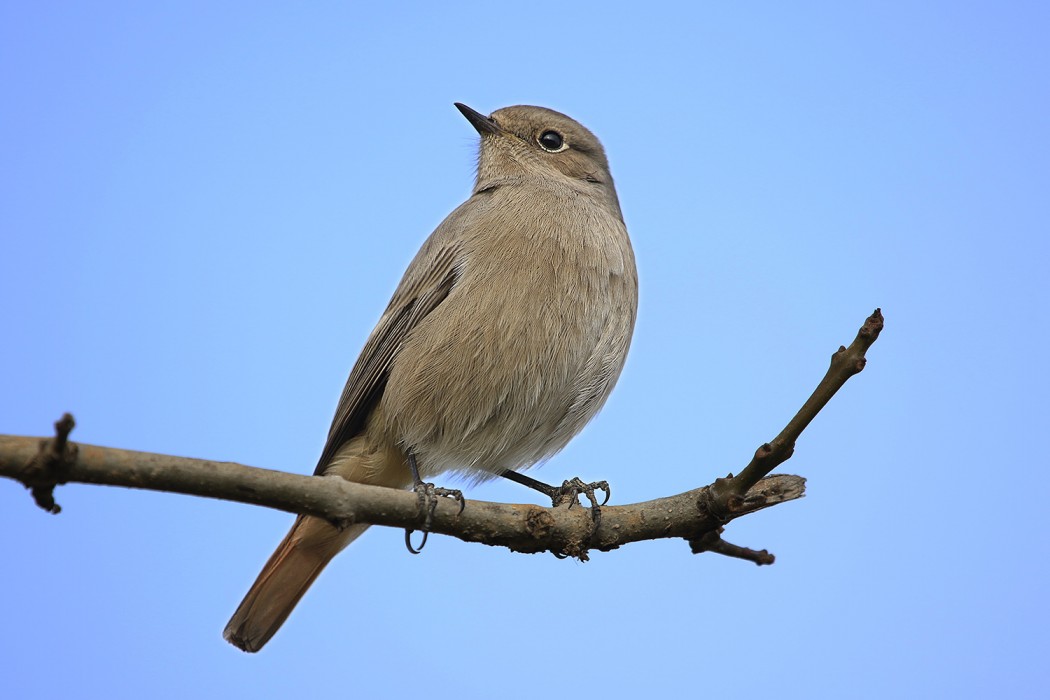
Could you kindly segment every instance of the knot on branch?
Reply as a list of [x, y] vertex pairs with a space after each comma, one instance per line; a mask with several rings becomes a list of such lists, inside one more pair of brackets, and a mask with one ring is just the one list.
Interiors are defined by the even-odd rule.
[[55, 438], [40, 441], [37, 453], [25, 465], [18, 479], [30, 490], [37, 505], [49, 513], [56, 514], [61, 513], [61, 508], [54, 500], [54, 490], [55, 486], [65, 483], [65, 475], [70, 467], [75, 463], [77, 455], [77, 446], [68, 440], [69, 435], [75, 426], [75, 422], [71, 414], [66, 413], [54, 425], [56, 433]]
[[732, 518], [732, 512], [738, 508], [744, 499], [735, 490], [734, 474], [730, 473], [725, 477], [718, 478], [709, 486], [702, 489], [697, 499], [697, 507], [701, 514], [705, 515], [719, 524], [728, 523]]
[[529, 509], [525, 519], [525, 528], [528, 535], [537, 540], [546, 540], [551, 534], [555, 527], [555, 521], [552, 515], [545, 509], [534, 507]]
[[[573, 558], [581, 562], [588, 562], [590, 549], [597, 546], [598, 534], [602, 519], [600, 509], [595, 508], [582, 516], [577, 509], [576, 522], [587, 522], [586, 527], [558, 527], [557, 518], [548, 510], [542, 511], [546, 517], [542, 519], [547, 535], [549, 544], [546, 548], [558, 559]], [[571, 512], [572, 502], [564, 508], [566, 514]], [[550, 530], [546, 529], [549, 518]], [[530, 531], [534, 536], [536, 532]]]

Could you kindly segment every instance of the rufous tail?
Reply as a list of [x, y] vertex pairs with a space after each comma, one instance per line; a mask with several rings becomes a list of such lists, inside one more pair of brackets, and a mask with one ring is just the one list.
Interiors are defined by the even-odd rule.
[[310, 516], [299, 516], [290, 531], [271, 556], [224, 630], [225, 640], [247, 652], [255, 652], [262, 648], [281, 626], [309, 587], [333, 557], [366, 529], [368, 525], [354, 525], [341, 530], [322, 519]]

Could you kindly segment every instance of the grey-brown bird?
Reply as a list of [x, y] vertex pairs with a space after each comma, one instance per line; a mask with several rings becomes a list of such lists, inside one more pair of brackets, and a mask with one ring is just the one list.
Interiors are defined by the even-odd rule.
[[[457, 107], [481, 135], [477, 175], [472, 195], [439, 225], [415, 256], [349, 375], [315, 473], [386, 487], [406, 488], [414, 484], [413, 465], [422, 478], [455, 471], [477, 480], [525, 469], [559, 452], [602, 407], [622, 371], [631, 339], [637, 311], [637, 275], [634, 257], [603, 147], [591, 132], [564, 114], [536, 106], [510, 106], [485, 116], [457, 102]], [[274, 634], [327, 563], [369, 526], [358, 523], [341, 530], [319, 517], [299, 516], [224, 629], [224, 638], [245, 651], [258, 651]]]

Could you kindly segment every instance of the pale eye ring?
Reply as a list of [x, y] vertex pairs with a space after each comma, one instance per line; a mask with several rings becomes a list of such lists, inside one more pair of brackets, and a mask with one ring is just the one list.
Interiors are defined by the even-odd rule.
[[537, 137], [537, 141], [541, 148], [549, 152], [554, 153], [560, 152], [565, 150], [569, 147], [559, 132], [552, 130], [545, 130]]

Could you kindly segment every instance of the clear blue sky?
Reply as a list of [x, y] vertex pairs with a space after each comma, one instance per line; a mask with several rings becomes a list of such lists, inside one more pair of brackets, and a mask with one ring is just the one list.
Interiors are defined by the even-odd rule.
[[[535, 476], [556, 482], [574, 475], [611, 480], [616, 504], [678, 493], [740, 468], [786, 422], [872, 309], [881, 305], [888, 321], [867, 365], [805, 433], [785, 470], [809, 478], [807, 498], [731, 524], [727, 539], [777, 554], [772, 568], [690, 552], [683, 541], [641, 543], [579, 563], [432, 538], [423, 556], [409, 556], [399, 531], [373, 529], [334, 562], [263, 654], [245, 656], [222, 641], [221, 628], [291, 519], [280, 512], [180, 496], [71, 485], [58, 491], [61, 516], [44, 515], [17, 483], [0, 482], [2, 698], [531, 697], [583, 692], [609, 697], [1033, 697], [1047, 692], [1050, 529], [1041, 486], [1046, 472], [1050, 153], [1050, 12], [1043, 3], [788, 3], [414, 4], [60, 3], [6, 3], [0, 9], [0, 317], [0, 433], [42, 435], [65, 410], [76, 414], [80, 442], [311, 472], [348, 370], [418, 244], [470, 192], [475, 135], [452, 101], [486, 112], [517, 102], [550, 106], [581, 120], [605, 142], [638, 258], [643, 292], [634, 346], [619, 386], [601, 416]], [[514, 483], [473, 488], [467, 498], [536, 502]]]

